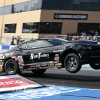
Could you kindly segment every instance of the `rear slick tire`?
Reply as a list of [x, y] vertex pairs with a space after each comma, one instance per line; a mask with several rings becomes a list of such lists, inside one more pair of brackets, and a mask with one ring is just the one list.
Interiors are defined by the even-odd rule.
[[6, 74], [10, 75], [17, 74], [18, 70], [19, 71], [17, 62], [11, 59], [7, 60], [4, 67]]
[[79, 57], [79, 56], [73, 53], [71, 53], [67, 55], [64, 60], [64, 65], [67, 71], [71, 73], [75, 73], [79, 71], [80, 70], [82, 65], [81, 64]]

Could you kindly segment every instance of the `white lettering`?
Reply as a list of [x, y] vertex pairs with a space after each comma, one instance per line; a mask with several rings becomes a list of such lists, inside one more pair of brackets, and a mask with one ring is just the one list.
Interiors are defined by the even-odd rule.
[[40, 54], [42, 53], [38, 53], [39, 55], [38, 59], [39, 58], [40, 60]]
[[57, 19], [58, 18], [67, 19], [65, 18], [70, 19], [86, 19], [87, 17], [87, 15], [80, 15], [82, 14], [78, 15], [74, 14], [76, 15], [72, 14], [73, 15], [69, 14], [68, 15], [66, 14], [61, 15], [63, 14], [59, 15], [55, 15]]
[[31, 54], [30, 59], [33, 59], [34, 57], [33, 58], [34, 54]]
[[17, 81], [12, 81], [4, 82], [0, 82], [0, 85], [9, 85], [13, 84], [24, 83], [22, 81], [16, 80]]
[[60, 15], [59, 19], [60, 18], [72, 18], [72, 15]]
[[0, 82], [0, 85], [6, 85], [2, 82]]
[[38, 53], [38, 55], [31, 54], [30, 59], [38, 58], [39, 60], [41, 57], [45, 57], [49, 58], [49, 54], [44, 54]]

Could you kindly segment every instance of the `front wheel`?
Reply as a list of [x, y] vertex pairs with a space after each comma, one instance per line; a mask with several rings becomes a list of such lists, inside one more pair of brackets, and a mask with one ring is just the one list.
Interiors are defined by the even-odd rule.
[[8, 60], [7, 60], [4, 67], [5, 71], [8, 75], [16, 74], [19, 70], [18, 71], [18, 66], [16, 62], [17, 61], [15, 61], [11, 59], [10, 59]]
[[64, 61], [64, 65], [67, 71], [71, 73], [74, 73], [78, 72], [81, 68], [81, 63], [79, 58], [78, 55], [71, 53], [72, 54], [68, 54], [65, 58]]
[[46, 70], [47, 69], [41, 69], [37, 70], [32, 70], [33, 73], [37, 75], [39, 75], [43, 74]]
[[100, 68], [100, 63], [90, 63], [91, 68], [96, 69], [94, 70], [99, 70]]

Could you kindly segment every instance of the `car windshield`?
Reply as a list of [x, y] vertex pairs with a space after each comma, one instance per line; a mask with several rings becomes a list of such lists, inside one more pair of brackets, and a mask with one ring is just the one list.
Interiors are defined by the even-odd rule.
[[58, 39], [54, 38], [56, 39], [44, 39], [46, 40], [50, 43], [52, 43], [54, 45], [61, 45], [66, 44], [64, 43], [68, 41], [63, 39]]

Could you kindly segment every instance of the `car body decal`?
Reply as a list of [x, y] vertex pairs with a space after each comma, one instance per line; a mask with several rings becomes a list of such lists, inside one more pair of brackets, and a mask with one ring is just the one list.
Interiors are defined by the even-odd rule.
[[39, 59], [43, 57], [45, 57], [49, 58], [49, 54], [43, 54], [39, 53], [37, 54], [31, 54], [30, 59], [34, 59], [38, 58]]

